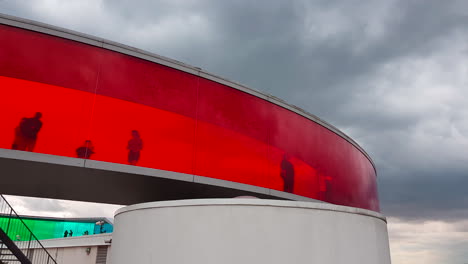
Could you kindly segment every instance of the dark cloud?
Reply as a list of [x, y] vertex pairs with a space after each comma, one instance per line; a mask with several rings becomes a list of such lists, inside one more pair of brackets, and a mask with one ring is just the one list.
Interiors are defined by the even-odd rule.
[[282, 98], [311, 112], [345, 131], [365, 148], [375, 160], [379, 171], [379, 184], [382, 207], [385, 214], [403, 219], [441, 219], [453, 221], [467, 217], [468, 192], [463, 189], [468, 185], [468, 83], [466, 76], [468, 53], [468, 2], [431, 0], [343, 1], [141, 1], [137, 4], [127, 1], [52, 1], [2, 0], [0, 4], [2, 12], [69, 28], [134, 46], [185, 62]]
[[404, 173], [393, 178], [387, 176], [379, 178], [380, 193], [382, 208], [385, 214], [405, 220], [428, 220], [433, 219], [454, 222], [463, 219], [468, 219], [468, 197], [466, 189], [468, 185], [468, 178], [465, 171], [458, 171], [454, 169], [450, 169], [435, 171], [425, 170], [415, 170]]

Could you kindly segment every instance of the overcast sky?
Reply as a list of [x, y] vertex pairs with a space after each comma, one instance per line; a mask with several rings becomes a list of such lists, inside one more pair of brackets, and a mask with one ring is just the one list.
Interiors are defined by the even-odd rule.
[[[303, 108], [329, 122], [351, 136], [369, 153], [376, 163], [382, 212], [389, 218], [389, 228], [393, 263], [468, 263], [468, 1], [414, 0], [334, 1], [330, 0], [286, 1], [282, 0], [244, 1], [139, 0], [137, 5], [132, 1], [108, 1], [90, 0], [74, 1], [52, 0], [0, 0], [0, 12], [39, 21], [98, 36], [146, 50], [187, 63], [251, 87], [274, 95]], [[21, 211], [68, 216], [101, 215], [111, 216], [116, 207], [52, 200], [10, 197]]]

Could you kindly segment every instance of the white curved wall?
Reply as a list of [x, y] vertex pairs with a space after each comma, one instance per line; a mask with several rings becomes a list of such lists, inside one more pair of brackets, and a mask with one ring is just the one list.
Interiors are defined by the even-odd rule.
[[251, 199], [206, 199], [147, 203], [129, 206], [117, 211], [113, 237], [111, 263], [115, 264], [142, 263], [226, 263], [334, 263], [363, 264], [390, 263], [388, 237], [385, 218], [377, 213], [365, 210], [322, 203], [300, 202]]

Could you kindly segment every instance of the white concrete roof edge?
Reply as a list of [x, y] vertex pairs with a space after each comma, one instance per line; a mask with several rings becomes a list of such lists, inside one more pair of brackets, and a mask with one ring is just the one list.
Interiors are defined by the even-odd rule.
[[166, 201], [150, 202], [131, 205], [119, 209], [115, 212], [114, 217], [123, 213], [138, 210], [144, 210], [154, 208], [174, 207], [195, 206], [206, 206], [229, 205], [260, 206], [287, 207], [293, 207], [297, 208], [323, 210], [363, 215], [377, 218], [386, 222], [386, 217], [379, 213], [369, 210], [354, 207], [344, 206], [321, 202], [290, 201], [266, 199], [246, 198], [221, 198], [217, 199], [200, 199], [178, 200]]

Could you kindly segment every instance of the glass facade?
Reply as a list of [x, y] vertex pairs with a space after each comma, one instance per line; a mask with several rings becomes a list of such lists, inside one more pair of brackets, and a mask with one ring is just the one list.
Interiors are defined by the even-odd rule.
[[[107, 233], [113, 233], [113, 225], [100, 219], [78, 220], [35, 218], [31, 218], [23, 218], [23, 221], [26, 225], [39, 240], [69, 237]], [[6, 216], [0, 216], [0, 224], [5, 227], [9, 227], [7, 235], [14, 241], [30, 241], [30, 233], [23, 228], [15, 228], [22, 226], [19, 222], [21, 220], [17, 218], [10, 218]], [[99, 225], [95, 224], [100, 221], [104, 221]]]
[[2, 96], [0, 124], [0, 148], [12, 149], [140, 166], [196, 175], [253, 185], [291, 193], [332, 203], [379, 211], [375, 171], [371, 163], [361, 151], [334, 132], [304, 117], [268, 101], [225, 85], [165, 66], [112, 51], [48, 35], [7, 26], [0, 26], [0, 86]]

